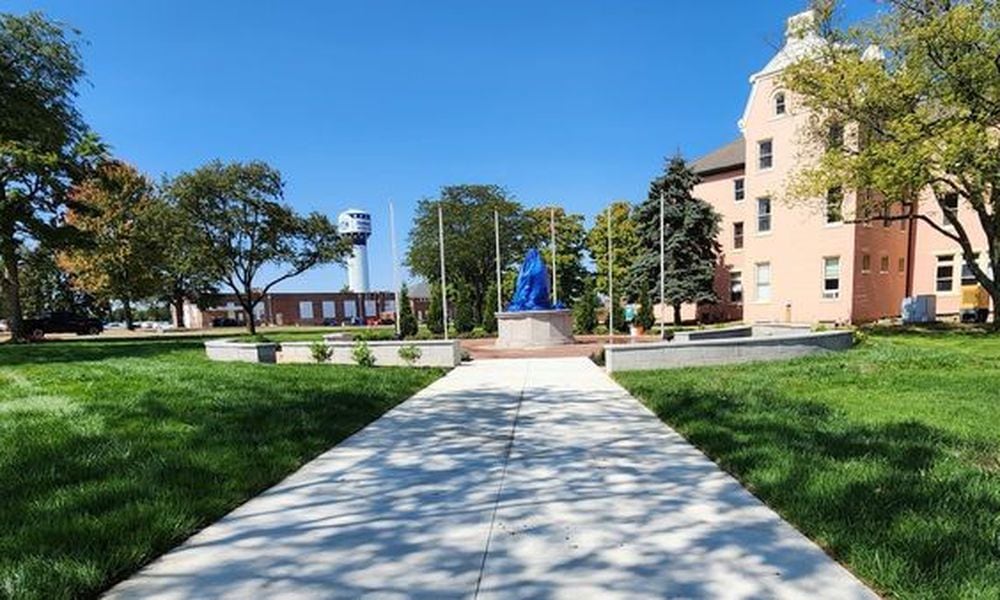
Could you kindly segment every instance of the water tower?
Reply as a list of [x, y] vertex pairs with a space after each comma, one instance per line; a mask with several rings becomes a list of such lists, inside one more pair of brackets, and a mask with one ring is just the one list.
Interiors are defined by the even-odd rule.
[[339, 214], [338, 220], [338, 229], [341, 234], [349, 237], [353, 243], [353, 250], [347, 262], [349, 288], [352, 292], [365, 293], [369, 291], [369, 282], [367, 248], [367, 241], [371, 234], [371, 215], [366, 211], [358, 209], [349, 209]]

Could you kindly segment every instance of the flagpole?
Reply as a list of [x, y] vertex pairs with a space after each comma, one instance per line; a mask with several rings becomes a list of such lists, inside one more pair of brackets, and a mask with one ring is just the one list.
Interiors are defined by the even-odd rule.
[[614, 301], [613, 294], [613, 258], [612, 235], [612, 226], [611, 222], [612, 208], [610, 204], [607, 211], [607, 232], [608, 254], [608, 280], [609, 302], [609, 344], [613, 343], [614, 327], [614, 312], [613, 305]]
[[397, 246], [395, 230], [394, 211], [393, 203], [390, 199], [388, 203], [389, 213], [392, 260], [394, 295], [395, 299], [394, 304], [394, 318], [395, 328], [397, 336], [401, 333], [400, 314], [400, 280], [398, 267]]
[[664, 197], [661, 190], [660, 198], [660, 252], [659, 279], [660, 315], [660, 334], [661, 340], [665, 338], [665, 313], [666, 309], [665, 300], [665, 276], [664, 272], [665, 264], [665, 231], [664, 208]]
[[446, 274], [444, 244], [443, 223], [442, 207], [439, 202], [438, 207], [439, 241], [440, 267], [441, 277], [441, 292], [443, 311], [442, 317], [444, 328], [444, 340], [448, 341], [448, 308], [446, 286]]
[[554, 306], [558, 303], [557, 286], [557, 274], [556, 251], [555, 222], [555, 210], [553, 206], [550, 210], [550, 227], [552, 263], [552, 301]]
[[503, 312], [502, 301], [501, 261], [500, 248], [499, 223], [499, 218], [498, 211], [494, 209], [495, 240], [496, 270], [496, 293], [497, 299], [496, 312]]

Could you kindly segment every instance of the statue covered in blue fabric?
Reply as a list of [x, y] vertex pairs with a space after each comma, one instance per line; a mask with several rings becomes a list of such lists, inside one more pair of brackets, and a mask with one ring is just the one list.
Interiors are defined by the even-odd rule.
[[550, 310], [563, 307], [559, 306], [553, 307], [549, 291], [549, 278], [546, 267], [537, 249], [532, 248], [528, 251], [519, 273], [513, 298], [507, 310], [511, 312]]

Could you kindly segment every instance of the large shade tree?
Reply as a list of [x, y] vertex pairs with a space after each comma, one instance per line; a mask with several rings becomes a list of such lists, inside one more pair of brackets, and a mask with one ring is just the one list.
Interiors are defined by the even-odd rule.
[[[807, 201], [837, 187], [858, 193], [854, 221], [889, 218], [920, 220], [956, 244], [973, 276], [992, 296], [994, 308], [1000, 304], [1000, 29], [1000, 4], [994, 1], [892, 0], [879, 19], [845, 30], [835, 25], [836, 1], [815, 2], [820, 18], [816, 28], [827, 42], [785, 70], [781, 83], [794, 92], [812, 116], [803, 136], [817, 159], [797, 172], [788, 191], [793, 200]], [[976, 230], [985, 237], [986, 267], [976, 261]], [[963, 211], [971, 214], [971, 220], [959, 218]], [[954, 199], [967, 211], [955, 210]], [[996, 311], [993, 324], [1000, 324]]]
[[[628, 201], [619, 200], [613, 202], [596, 216], [594, 225], [588, 233], [587, 246], [594, 261], [596, 273], [595, 280], [596, 292], [606, 297], [609, 290], [609, 273], [612, 274], [614, 298], [607, 303], [612, 310], [607, 315], [614, 315], [614, 325], [617, 330], [625, 330], [624, 313], [621, 307], [623, 299], [629, 296], [628, 290], [632, 287], [630, 269], [637, 256], [639, 242], [632, 213], [633, 207]], [[608, 255], [608, 220], [610, 210], [613, 268], [609, 271]]]
[[284, 184], [280, 172], [263, 162], [229, 163], [214, 161], [191, 172], [181, 174], [174, 179], [168, 190], [172, 200], [193, 222], [196, 236], [191, 243], [212, 249], [204, 255], [211, 269], [234, 294], [244, 311], [250, 334], [256, 334], [255, 309], [273, 287], [321, 264], [342, 261], [350, 251], [349, 240], [339, 235], [336, 226], [324, 215], [316, 213], [301, 216], [283, 201]]
[[557, 295], [559, 302], [570, 306], [583, 292], [586, 279], [589, 274], [584, 263], [585, 255], [587, 251], [587, 234], [583, 215], [568, 213], [561, 207], [540, 207], [527, 210], [532, 223], [531, 238], [532, 245], [541, 249], [542, 258], [550, 270], [552, 262], [551, 232], [553, 220], [555, 227]]
[[91, 177], [73, 188], [71, 194], [75, 203], [66, 216], [66, 222], [87, 235], [87, 243], [59, 253], [59, 267], [73, 275], [74, 286], [105, 304], [120, 303], [127, 329], [134, 328], [133, 308], [136, 303], [157, 295], [159, 282], [157, 272], [162, 260], [162, 252], [155, 233], [162, 224], [156, 218], [156, 201], [152, 182], [130, 165], [119, 161], [107, 161], [99, 166]]
[[686, 303], [709, 303], [717, 300], [713, 285], [720, 247], [717, 240], [721, 218], [710, 204], [692, 195], [693, 188], [698, 182], [698, 178], [679, 155], [668, 160], [662, 175], [651, 182], [647, 199], [634, 210], [633, 217], [639, 242], [636, 257], [631, 267], [630, 278], [634, 295], [659, 299], [660, 255], [660, 198], [662, 194], [664, 210], [664, 302], [673, 308], [673, 320], [678, 326], [681, 322], [681, 306]]
[[438, 283], [440, 279], [438, 228], [438, 206], [443, 215], [448, 285], [463, 286], [472, 305], [473, 319], [476, 324], [482, 324], [488, 288], [495, 279], [496, 268], [494, 238], [494, 210], [499, 214], [500, 226], [501, 267], [505, 272], [519, 265], [532, 238], [532, 221], [519, 203], [502, 188], [495, 185], [455, 185], [442, 188], [438, 197], [419, 200], [410, 234], [406, 260], [410, 271], [428, 281]]
[[15, 340], [24, 340], [19, 271], [25, 245], [39, 244], [52, 248], [72, 242], [71, 229], [64, 226], [63, 214], [70, 201], [67, 193], [73, 181], [81, 179], [104, 150], [86, 126], [75, 105], [78, 84], [84, 73], [75, 33], [37, 13], [20, 16], [0, 13], [0, 284], [10, 328]]

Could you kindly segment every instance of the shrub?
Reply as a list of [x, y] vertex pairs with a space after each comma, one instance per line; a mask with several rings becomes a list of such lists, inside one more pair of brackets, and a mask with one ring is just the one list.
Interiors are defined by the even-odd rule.
[[431, 296], [426, 325], [433, 334], [441, 334], [444, 332], [443, 317], [443, 306], [441, 300], [441, 288], [437, 283], [431, 286]]
[[588, 282], [582, 296], [578, 299], [573, 308], [574, 329], [577, 333], [586, 334], [594, 331], [597, 324], [597, 310], [599, 301], [591, 283]]
[[365, 367], [374, 367], [376, 361], [374, 355], [365, 340], [359, 340], [354, 345], [352, 349], [352, 358], [358, 366]]
[[422, 356], [422, 352], [420, 348], [412, 344], [408, 344], [399, 348], [398, 353], [399, 357], [410, 366], [413, 366]]
[[590, 359], [597, 365], [602, 367], [605, 366], [605, 350], [603, 347], [590, 355]]
[[655, 318], [653, 312], [653, 307], [649, 292], [646, 285], [641, 285], [639, 300], [640, 306], [635, 318], [635, 325], [647, 331], [651, 330], [655, 323]]
[[859, 346], [867, 342], [869, 338], [869, 334], [867, 332], [860, 330], [855, 330], [853, 333], [853, 346]]
[[324, 363], [329, 361], [333, 353], [333, 349], [323, 341], [317, 341], [312, 343], [310, 349], [313, 360], [318, 363]]
[[454, 326], [458, 334], [468, 333], [476, 326], [471, 295], [465, 285], [455, 285], [453, 299], [454, 305]]
[[486, 295], [485, 306], [483, 312], [483, 328], [490, 333], [497, 333], [497, 324], [496, 313], [498, 309], [496, 305], [496, 283], [491, 283], [487, 290]]
[[411, 308], [407, 285], [403, 284], [400, 294], [399, 300], [400, 304], [399, 309], [399, 330], [400, 334], [403, 338], [412, 337], [418, 333], [418, 322]]
[[606, 336], [609, 332], [607, 326], [603, 324], [599, 324], [593, 328], [593, 334], [602, 336]]

